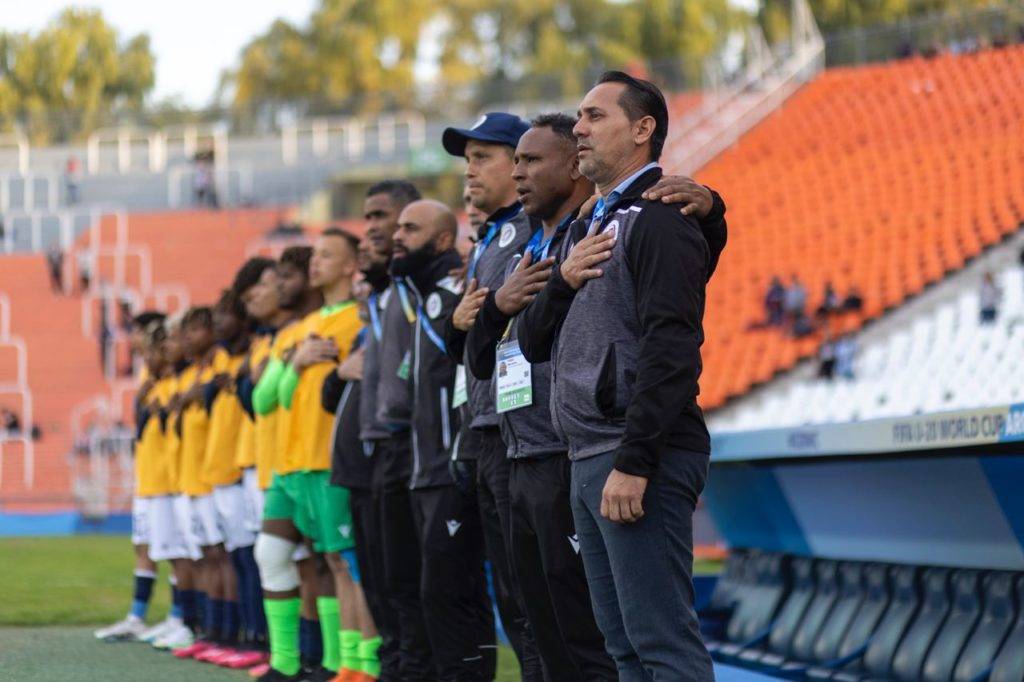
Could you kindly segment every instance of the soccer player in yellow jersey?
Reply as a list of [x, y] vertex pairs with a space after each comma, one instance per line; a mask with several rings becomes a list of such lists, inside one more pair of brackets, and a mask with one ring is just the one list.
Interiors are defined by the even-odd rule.
[[133, 318], [131, 333], [131, 350], [133, 357], [146, 355], [146, 362], [139, 374], [135, 408], [136, 424], [135, 457], [135, 487], [132, 503], [132, 528], [131, 539], [135, 552], [134, 589], [131, 610], [123, 620], [94, 632], [97, 638], [106, 641], [114, 641], [139, 638], [146, 632], [145, 619], [157, 571], [156, 563], [150, 556], [150, 547], [152, 543], [153, 509], [160, 497], [169, 494], [158, 462], [154, 460], [154, 446], [152, 432], [146, 430], [151, 416], [146, 407], [147, 403], [155, 397], [152, 363], [158, 359], [148, 353], [148, 326], [162, 327], [163, 315], [149, 310]]
[[212, 310], [206, 306], [189, 309], [182, 322], [183, 339], [191, 364], [182, 374], [179, 406], [181, 439], [179, 478], [180, 492], [187, 496], [188, 504], [191, 544], [198, 547], [202, 557], [197, 566], [205, 595], [203, 637], [191, 645], [174, 651], [177, 657], [192, 658], [220, 642], [224, 618], [224, 597], [234, 593], [235, 573], [223, 544], [224, 538], [218, 520], [213, 497], [213, 486], [204, 479], [204, 464], [210, 429], [210, 409], [216, 394], [215, 378], [228, 369], [228, 353], [215, 344]]
[[195, 655], [196, 660], [220, 664], [225, 663], [237, 653], [243, 612], [240, 586], [249, 580], [247, 566], [240, 561], [242, 548], [253, 548], [256, 533], [247, 526], [245, 515], [245, 497], [242, 485], [242, 471], [235, 461], [243, 414], [243, 409], [236, 392], [236, 376], [248, 352], [250, 323], [244, 307], [232, 289], [224, 291], [212, 310], [213, 332], [219, 349], [216, 356], [212, 381], [206, 385], [206, 402], [209, 407], [209, 429], [200, 474], [201, 481], [211, 486], [218, 528], [222, 534], [224, 558], [220, 549], [214, 551], [222, 573], [222, 599], [214, 602], [214, 628], [217, 646]]
[[[356, 238], [343, 231], [329, 228], [317, 241], [309, 271], [310, 286], [323, 292], [324, 306], [303, 318], [294, 334], [301, 342], [293, 353], [274, 357], [261, 380], [254, 401], [258, 412], [265, 411], [264, 396], [276, 392], [278, 403], [283, 409], [278, 418], [278, 441], [285, 448], [266, 502], [264, 530], [256, 547], [267, 596], [266, 608], [271, 635], [271, 679], [285, 679], [299, 671], [295, 652], [287, 650], [284, 638], [294, 627], [299, 603], [290, 595], [277, 595], [294, 588], [297, 576], [289, 557], [299, 534], [312, 542], [314, 550], [326, 556], [335, 580], [317, 599], [323, 642], [323, 671], [316, 671], [317, 679], [338, 672], [341, 662], [341, 640], [338, 600], [329, 592], [340, 588], [343, 603], [355, 605], [362, 601], [348, 571], [342, 552], [350, 553], [354, 546], [346, 489], [329, 486], [331, 417], [320, 405], [320, 393], [324, 379], [349, 350], [362, 325], [356, 303], [351, 299], [352, 280], [356, 270]], [[358, 614], [351, 614], [347, 627], [358, 630]]]
[[278, 401], [278, 382], [286, 364], [305, 334], [302, 320], [323, 305], [322, 293], [309, 286], [309, 264], [312, 248], [295, 246], [284, 250], [274, 269], [265, 271], [261, 276], [261, 283], [275, 288], [280, 314], [274, 339], [266, 362], [252, 369], [252, 378], [256, 385], [252, 395], [259, 446], [257, 453], [257, 471], [262, 485], [268, 471], [272, 473], [270, 484], [264, 491], [262, 527], [256, 545], [256, 556], [260, 569], [271, 651], [271, 665], [265, 672], [264, 680], [292, 679], [295, 670], [320, 664], [321, 659], [317, 652], [321, 638], [316, 601], [318, 595], [331, 593], [329, 573], [322, 556], [312, 557], [293, 521], [289, 498], [280, 482], [281, 466], [288, 443], [289, 427], [285, 411]]

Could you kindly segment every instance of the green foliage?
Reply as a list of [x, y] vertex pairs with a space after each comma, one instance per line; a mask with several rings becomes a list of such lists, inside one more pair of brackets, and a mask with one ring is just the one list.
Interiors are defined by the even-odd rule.
[[137, 110], [142, 107], [145, 95], [153, 88], [155, 77], [155, 61], [147, 34], [140, 34], [121, 44], [115, 29], [108, 24], [98, 10], [68, 8], [36, 35], [0, 31], [0, 129], [8, 130], [19, 124], [36, 143], [62, 140], [91, 132], [117, 109]]
[[298, 27], [278, 21], [244, 48], [237, 69], [224, 75], [223, 84], [237, 110], [284, 102], [299, 102], [308, 110], [372, 110], [391, 105], [410, 105], [416, 92], [415, 66], [427, 63], [436, 68], [442, 104], [496, 102], [535, 97], [553, 98], [577, 94], [603, 68], [626, 67], [639, 72], [656, 71], [681, 83], [696, 81], [703, 58], [712, 52], [731, 28], [747, 20], [725, 0], [652, 0], [628, 2], [607, 0], [424, 0], [413, 4], [397, 0], [322, 0], [306, 26]]

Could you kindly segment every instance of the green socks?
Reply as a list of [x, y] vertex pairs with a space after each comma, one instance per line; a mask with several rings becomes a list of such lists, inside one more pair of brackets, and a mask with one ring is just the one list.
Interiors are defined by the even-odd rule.
[[360, 651], [361, 633], [356, 630], [341, 630], [339, 639], [341, 647], [341, 667], [346, 670], [359, 671], [361, 668]]
[[300, 668], [298, 638], [301, 601], [298, 597], [287, 599], [264, 599], [264, 605], [268, 625], [271, 653], [270, 666], [279, 672], [289, 676], [297, 673]]
[[362, 640], [358, 646], [358, 654], [361, 665], [361, 670], [375, 679], [380, 676], [381, 666], [377, 653], [382, 640], [381, 636], [377, 636], [372, 638]]
[[317, 597], [317, 611], [319, 615], [323, 646], [322, 667], [337, 673], [343, 661], [344, 649], [339, 650], [339, 639], [337, 635], [340, 627], [339, 606], [337, 598], [328, 596]]

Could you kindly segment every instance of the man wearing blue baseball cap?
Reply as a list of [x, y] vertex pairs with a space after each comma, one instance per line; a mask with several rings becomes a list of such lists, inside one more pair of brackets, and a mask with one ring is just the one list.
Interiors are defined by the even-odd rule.
[[459, 307], [447, 322], [445, 330], [447, 352], [460, 366], [459, 371], [465, 378], [464, 391], [457, 380], [454, 405], [467, 404], [469, 427], [452, 457], [463, 460], [476, 460], [476, 486], [488, 557], [492, 566], [498, 607], [503, 625], [519, 661], [524, 681], [544, 680], [543, 668], [525, 611], [523, 597], [513, 572], [511, 558], [511, 518], [509, 493], [510, 465], [506, 445], [501, 437], [495, 399], [495, 384], [489, 379], [481, 381], [465, 370], [465, 343], [466, 335], [487, 293], [498, 288], [504, 279], [506, 266], [515, 255], [521, 253], [537, 227], [523, 211], [512, 179], [514, 151], [528, 124], [517, 116], [506, 113], [486, 113], [470, 128], [447, 128], [442, 135], [443, 146], [449, 154], [466, 158], [466, 188], [471, 204], [489, 217], [478, 230], [467, 268], [465, 293]]

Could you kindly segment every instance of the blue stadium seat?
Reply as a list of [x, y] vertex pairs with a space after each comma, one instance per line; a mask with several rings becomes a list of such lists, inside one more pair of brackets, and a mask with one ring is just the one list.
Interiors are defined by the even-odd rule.
[[843, 682], [856, 682], [864, 678], [891, 679], [892, 664], [896, 651], [921, 607], [921, 599], [918, 588], [917, 568], [909, 566], [893, 566], [890, 570], [890, 579], [892, 587], [892, 595], [888, 608], [871, 637], [860, 664], [853, 666], [853, 670], [845, 670], [834, 675], [833, 679]]
[[1015, 624], [1000, 649], [992, 666], [989, 682], [1021, 682], [1024, 678], [1024, 575], [1017, 574], [1015, 582], [1016, 601], [1020, 606]]
[[[791, 563], [792, 585], [786, 600], [772, 624], [767, 639], [767, 651], [785, 656], [789, 651], [792, 639], [815, 593], [814, 571], [814, 561], [806, 558], [794, 558]], [[722, 652], [723, 656], [750, 664], [756, 664], [765, 651], [764, 642], [759, 641], [748, 643], [747, 647], [729, 648]]]
[[828, 560], [821, 560], [816, 567], [816, 592], [793, 636], [789, 652], [785, 655], [772, 652], [764, 654], [759, 660], [760, 665], [772, 668], [781, 668], [788, 659], [803, 661], [810, 660], [815, 641], [838, 598], [838, 566], [836, 562]]
[[789, 558], [778, 554], [764, 554], [758, 556], [752, 566], [756, 576], [754, 583], [743, 588], [748, 593], [738, 606], [727, 628], [728, 643], [716, 644], [708, 647], [712, 654], [719, 654], [724, 660], [736, 655], [742, 650], [763, 640], [767, 636], [774, 616], [786, 592], [786, 568]]
[[[847, 666], [852, 667], [860, 660], [867, 648], [868, 644], [889, 604], [890, 595], [889, 586], [889, 567], [883, 564], [866, 564], [862, 571], [862, 597], [858, 607], [841, 641], [832, 655], [828, 655], [829, 643], [826, 638], [826, 630], [831, 630], [831, 622], [827, 624], [815, 648], [815, 653], [821, 663], [804, 671], [804, 676], [815, 679], [829, 679], [839, 669]], [[844, 580], [844, 594], [848, 588], [848, 583]], [[836, 612], [840, 611], [841, 605], [837, 605]], [[846, 600], [844, 595], [840, 601]]]
[[[864, 564], [856, 562], [845, 562], [839, 565], [839, 581], [838, 596], [832, 609], [815, 639], [809, 656], [801, 656], [800, 660], [787, 663], [781, 667], [781, 674], [786, 677], [801, 677], [812, 664], [832, 661], [837, 658], [839, 649], [846, 633], [865, 600], [864, 577]], [[794, 649], [794, 655], [801, 654]]]
[[913, 623], [900, 644], [892, 663], [892, 679], [909, 681], [920, 679], [925, 658], [942, 627], [951, 609], [949, 590], [950, 570], [941, 568], [930, 568], [925, 570], [922, 581], [922, 606]]
[[945, 682], [951, 679], [958, 659], [981, 616], [982, 606], [979, 591], [979, 572], [974, 570], [959, 570], [954, 573], [951, 580], [952, 594], [952, 605], [948, 616], [929, 651], [921, 671], [921, 679], [927, 682]]
[[749, 552], [743, 549], [735, 548], [730, 550], [724, 569], [715, 582], [714, 589], [707, 604], [698, 611], [703, 639], [709, 644], [718, 642], [724, 638], [727, 624], [743, 595], [744, 579]]
[[969, 682], [987, 674], [995, 657], [1012, 626], [1016, 615], [1013, 598], [1013, 575], [1005, 572], [992, 572], [985, 576], [982, 589], [984, 604], [984, 610], [974, 631], [960, 656], [953, 674], [953, 681], [958, 682]]

